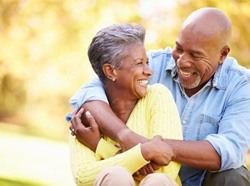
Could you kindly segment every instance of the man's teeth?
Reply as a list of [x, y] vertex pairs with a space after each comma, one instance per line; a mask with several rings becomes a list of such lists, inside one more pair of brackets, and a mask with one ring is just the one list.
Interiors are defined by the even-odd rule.
[[138, 83], [142, 85], [147, 85], [148, 84], [148, 80], [139, 80]]
[[191, 75], [191, 73], [189, 72], [180, 71], [181, 75], [185, 77], [190, 77]]

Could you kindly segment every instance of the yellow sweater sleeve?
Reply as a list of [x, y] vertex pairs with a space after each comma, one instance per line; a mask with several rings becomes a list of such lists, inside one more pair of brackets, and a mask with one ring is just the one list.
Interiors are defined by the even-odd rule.
[[73, 136], [69, 135], [70, 153], [71, 167], [73, 176], [75, 180], [75, 183], [79, 186], [93, 185], [96, 178], [100, 171], [109, 166], [113, 166], [117, 165], [128, 169], [132, 174], [142, 167], [148, 163], [143, 157], [141, 153], [141, 146], [140, 144], [123, 153], [117, 155], [113, 157], [108, 158], [104, 160], [100, 160], [96, 159], [95, 153], [88, 148], [83, 145]]
[[98, 144], [96, 151], [96, 155], [97, 159], [106, 159], [110, 157], [117, 155], [115, 154], [121, 149], [116, 147], [115, 146], [115, 145], [107, 141], [102, 138], [101, 139]]

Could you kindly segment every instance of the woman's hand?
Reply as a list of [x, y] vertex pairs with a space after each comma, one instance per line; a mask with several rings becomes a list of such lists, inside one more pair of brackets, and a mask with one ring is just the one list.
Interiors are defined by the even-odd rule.
[[81, 120], [81, 118], [84, 112], [84, 110], [82, 107], [78, 112], [76, 111], [73, 112], [72, 115], [70, 130], [71, 130], [73, 135], [75, 135], [79, 142], [83, 144], [95, 152], [100, 139], [101, 139], [101, 134], [99, 130], [99, 128], [94, 118], [89, 111], [87, 111], [85, 112], [85, 116], [89, 125], [88, 127], [85, 127]]

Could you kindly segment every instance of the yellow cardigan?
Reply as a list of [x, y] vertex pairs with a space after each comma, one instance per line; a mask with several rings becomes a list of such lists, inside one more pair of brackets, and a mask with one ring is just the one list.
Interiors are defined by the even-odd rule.
[[[182, 131], [180, 121], [180, 119], [177, 108], [170, 92], [167, 88], [160, 84], [154, 84], [148, 88], [147, 95], [139, 100], [132, 112], [128, 120], [126, 125], [133, 131], [148, 138], [151, 138], [156, 135], [160, 135], [164, 138], [173, 139], [182, 139]], [[132, 174], [148, 163], [143, 157], [141, 153], [141, 148], [140, 144], [123, 153], [116, 155], [116, 153], [119, 149], [114, 146], [115, 142], [108, 138], [101, 139], [95, 153], [80, 143], [75, 137], [69, 134], [70, 153], [71, 167], [73, 176], [77, 185], [81, 186], [86, 185], [93, 185], [97, 176], [100, 172], [100, 171], [109, 166], [117, 165], [128, 169]], [[181, 185], [178, 175], [180, 164], [172, 161], [168, 166], [164, 166], [156, 172], [165, 173], [175, 180]], [[135, 180], [137, 185], [140, 181]]]

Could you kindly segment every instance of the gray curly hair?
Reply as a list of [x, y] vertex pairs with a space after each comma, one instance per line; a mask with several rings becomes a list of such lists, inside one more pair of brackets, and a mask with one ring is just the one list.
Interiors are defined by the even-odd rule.
[[105, 64], [109, 64], [115, 68], [119, 68], [121, 64], [122, 59], [129, 54], [131, 48], [136, 45], [144, 45], [145, 34], [145, 30], [143, 26], [139, 24], [114, 24], [100, 30], [95, 36], [92, 40], [88, 50], [88, 57], [93, 69], [98, 76], [102, 82], [106, 79], [106, 77], [101, 67]]

